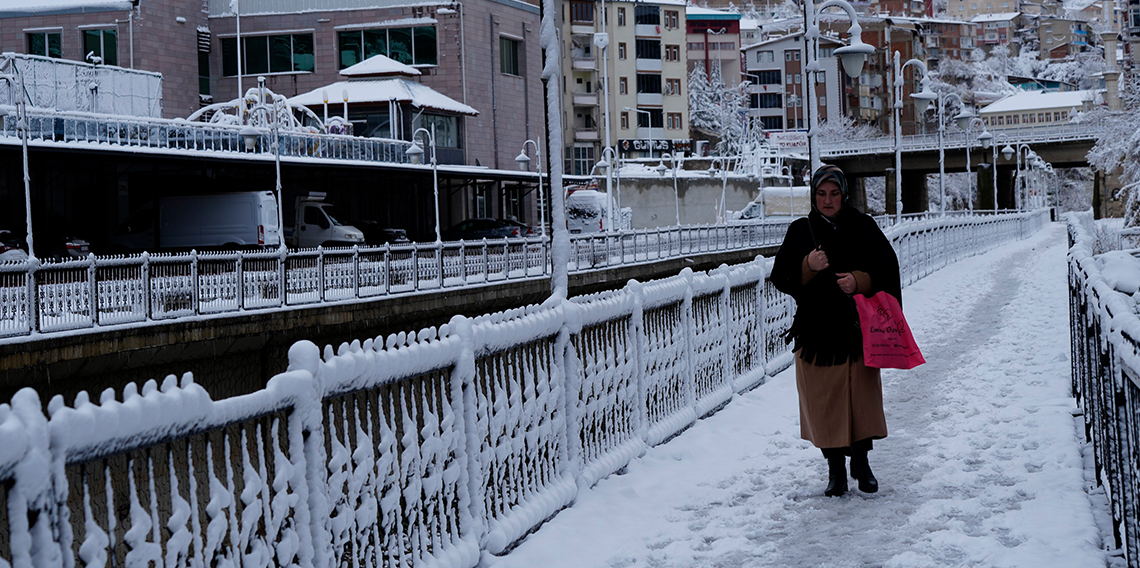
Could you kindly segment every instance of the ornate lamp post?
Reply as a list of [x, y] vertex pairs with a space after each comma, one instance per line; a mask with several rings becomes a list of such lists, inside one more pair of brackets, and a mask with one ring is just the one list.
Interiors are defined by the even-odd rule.
[[[258, 76], [258, 103], [248, 109], [248, 120], [252, 121], [259, 112], [266, 114], [266, 121], [270, 126], [273, 137], [271, 145], [274, 153], [275, 165], [275, 192], [277, 201], [278, 217], [278, 229], [279, 249], [283, 251], [287, 248], [284, 237], [283, 214], [283, 201], [281, 177], [280, 152], [280, 114], [283, 110], [283, 100], [274, 95], [272, 105], [266, 102], [265, 76]], [[243, 138], [247, 150], [252, 151], [256, 146], [257, 141], [261, 135], [261, 130], [248, 123], [238, 132]]]
[[919, 95], [923, 95], [924, 99], [928, 100], [932, 98], [937, 100], [938, 131], [939, 151], [939, 177], [940, 203], [941, 215], [944, 216], [946, 211], [945, 202], [945, 152], [944, 143], [945, 125], [944, 108], [946, 99], [952, 97], [958, 101], [960, 107], [963, 106], [961, 98], [955, 93], [946, 93], [936, 94], [928, 91], [924, 85], [923, 92], [912, 96], [919, 100]]
[[1029, 156], [1033, 153], [1029, 145], [1024, 143], [1018, 143], [1015, 147], [1007, 144], [1001, 151], [1002, 155], [1007, 161], [1014, 158], [1016, 153], [1016, 165], [1018, 190], [1015, 192], [1016, 208], [1020, 210], [1024, 205], [1022, 194], [1025, 188], [1025, 185], [1022, 172], [1022, 159], [1023, 153], [1026, 157], [1026, 163], [1028, 163]]
[[[647, 115], [647, 123], [650, 136], [649, 144], [650, 148], [649, 157], [653, 158], [652, 119], [652, 114], [648, 111], [630, 107], [623, 107], [622, 111], [633, 112]], [[661, 131], [664, 133], [664, 126]], [[665, 156], [664, 152], [661, 156]]]
[[[913, 58], [900, 65], [900, 52], [894, 51], [893, 62], [895, 71], [894, 82], [893, 126], [895, 147], [895, 175], [896, 213], [895, 220], [896, 224], [901, 222], [902, 209], [903, 205], [901, 177], [902, 170], [901, 161], [901, 111], [903, 106], [902, 97], [902, 87], [905, 68], [911, 66], [921, 70], [923, 79], [924, 93], [929, 93], [924, 81], [927, 73], [926, 65], [921, 61]], [[915, 97], [916, 110], [921, 114], [925, 109], [924, 104], [929, 104], [929, 99], [925, 97]]]
[[816, 87], [817, 83], [817, 73], [821, 71], [818, 58], [820, 31], [819, 19], [824, 10], [831, 7], [839, 7], [846, 11], [848, 19], [851, 23], [848, 32], [851, 39], [849, 45], [836, 49], [834, 53], [841, 58], [844, 71], [850, 77], [855, 78], [859, 76], [868, 55], [874, 53], [875, 48], [862, 42], [861, 37], [862, 30], [858, 22], [858, 17], [853, 7], [845, 0], [828, 0], [816, 9], [814, 0], [805, 0], [804, 8], [806, 51], [807, 64], [805, 70], [808, 76], [808, 90], [806, 111], [809, 123], [808, 140], [812, 174], [821, 166], [819, 146], [813, 143], [819, 122]]
[[986, 129], [983, 121], [971, 112], [963, 110], [955, 119], [960, 129], [966, 130], [966, 139], [965, 143], [966, 157], [966, 166], [967, 178], [970, 184], [970, 198], [968, 202], [969, 209], [972, 210], [973, 196], [977, 189], [975, 186], [973, 178], [970, 177], [971, 170], [970, 161], [970, 151], [972, 139], [971, 135], [971, 131], [975, 122], [982, 125], [982, 133], [978, 135], [978, 139], [984, 149], [989, 149], [992, 142], [992, 137]]
[[[606, 175], [607, 199], [607, 208], [609, 211], [610, 231], [616, 231], [618, 226], [617, 219], [621, 211], [614, 211], [615, 197], [613, 190], [612, 172], [618, 160], [615, 148], [608, 146], [602, 149], [601, 160], [596, 163], [594, 168], [604, 171]], [[611, 161], [607, 161], [607, 157]]]
[[722, 190], [719, 207], [718, 222], [723, 223], [727, 222], [726, 211], [726, 192], [728, 165], [728, 157], [717, 157], [713, 159], [708, 172], [711, 178], [715, 175], [716, 171], [713, 164], [718, 165], [721, 173], [722, 181]]
[[529, 139], [524, 142], [521, 152], [515, 159], [520, 170], [525, 171], [529, 171], [530, 158], [526, 153], [526, 148], [528, 144], [533, 145], [536, 153], [536, 172], [538, 179], [538, 202], [540, 235], [544, 240], [546, 236], [545, 227], [545, 209], [544, 194], [542, 176], [542, 164], [541, 139], [539, 137], [539, 142]]
[[436, 243], [440, 245], [441, 241], [439, 202], [437, 153], [436, 148], [435, 127], [433, 123], [430, 131], [422, 127], [416, 129], [412, 136], [412, 146], [405, 152], [412, 164], [421, 164], [424, 151], [417, 141], [417, 137], [422, 134], [426, 138], [431, 151], [431, 163], [433, 175], [433, 193], [434, 199]]

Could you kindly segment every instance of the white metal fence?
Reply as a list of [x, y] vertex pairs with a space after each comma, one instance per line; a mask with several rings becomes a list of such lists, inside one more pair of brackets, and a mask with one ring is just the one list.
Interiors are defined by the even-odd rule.
[[0, 69], [7, 73], [17, 73], [20, 78], [16, 83], [0, 82], [0, 102], [10, 105], [19, 100], [14, 88], [22, 80], [30, 107], [63, 111], [73, 111], [155, 118], [162, 117], [162, 77], [159, 73], [32, 55], [5, 53], [0, 56]]
[[[1104, 125], [1096, 120], [1084, 123], [1069, 123], [1050, 126], [1003, 128], [993, 130], [993, 143], [1000, 146], [1008, 144], [1016, 145], [1020, 143], [1033, 144], [1081, 141], [1096, 141], [1104, 129]], [[886, 136], [878, 138], [846, 142], [829, 143], [821, 145], [821, 156], [826, 157], [852, 156], [874, 154], [890, 154], [894, 152], [894, 143], [893, 138]], [[903, 152], [926, 151], [937, 151], [939, 146], [937, 133], [929, 134], [901, 136]], [[982, 149], [976, 138], [980, 131], [974, 133], [968, 138], [966, 132], [958, 131], [944, 134], [943, 145], [945, 150], [963, 150], [966, 146], [969, 138], [971, 148]]]
[[[784, 337], [795, 305], [769, 285], [770, 258], [646, 283], [631, 282], [624, 289], [471, 318], [456, 316], [445, 326], [325, 347], [302, 341], [290, 348], [288, 370], [254, 393], [216, 402], [188, 376], [103, 392], [97, 400], [82, 392], [70, 407], [58, 396], [50, 400], [46, 419], [35, 391], [26, 388], [0, 409], [0, 487], [8, 506], [0, 509], [0, 564], [19, 568], [85, 565], [111, 566], [475, 566], [483, 551], [499, 555], [603, 477], [620, 470], [647, 447], [663, 442], [792, 363]], [[1044, 225], [1047, 211], [986, 217], [967, 217], [906, 223], [888, 230], [908, 283], [944, 264], [1027, 235]]]
[[[156, 321], [174, 321], [206, 315], [375, 298], [507, 281], [548, 277], [550, 273], [550, 241], [532, 238], [406, 245], [326, 249], [292, 250], [283, 255], [276, 251], [219, 252], [98, 257], [60, 261], [0, 263], [0, 339]], [[778, 245], [786, 232], [788, 220], [771, 222], [650, 229], [572, 236], [570, 270], [575, 272], [652, 262], [657, 260]], [[885, 216], [877, 218], [881, 225], [890, 226], [895, 219]], [[907, 222], [918, 222], [924, 214], [907, 215]]]

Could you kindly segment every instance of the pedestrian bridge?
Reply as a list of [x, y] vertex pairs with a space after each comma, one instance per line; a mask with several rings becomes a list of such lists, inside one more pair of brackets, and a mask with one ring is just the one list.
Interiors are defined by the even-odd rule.
[[[14, 515], [0, 534], [13, 534], [4, 561], [23, 568], [36, 559], [118, 565], [145, 557], [208, 566], [235, 558], [304, 566], [429, 565], [580, 566], [800, 565], [836, 560], [835, 565], [1005, 564], [1042, 558], [1082, 566], [1106, 563], [1085, 484], [1064, 351], [1065, 277], [1062, 263], [1063, 231], [1042, 212], [916, 220], [887, 229], [903, 269], [907, 312], [930, 362], [915, 375], [887, 376], [892, 434], [873, 455], [883, 490], [873, 498], [823, 499], [823, 459], [796, 441], [788, 346], [782, 340], [794, 306], [766, 282], [770, 260], [630, 285], [623, 289], [475, 317], [455, 317], [447, 325], [324, 347], [301, 341], [289, 350], [289, 369], [252, 394], [218, 401], [187, 376], [49, 403], [46, 417], [34, 391], [23, 390], [0, 413], [0, 485]], [[668, 487], [654, 471], [682, 474]], [[638, 524], [605, 535], [633, 516]]]

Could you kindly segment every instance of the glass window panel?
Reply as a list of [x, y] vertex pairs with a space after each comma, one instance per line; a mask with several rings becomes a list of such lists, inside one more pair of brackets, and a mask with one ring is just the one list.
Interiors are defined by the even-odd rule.
[[437, 55], [436, 32], [435, 28], [431, 26], [419, 27], [413, 29], [414, 45], [414, 56], [415, 64], [430, 65], [434, 65], [438, 62]]
[[393, 28], [388, 31], [389, 37], [389, 57], [399, 62], [410, 65], [414, 63], [412, 55], [412, 40], [410, 28]]
[[243, 73], [247, 75], [265, 73], [269, 73], [269, 62], [268, 37], [262, 36], [263, 37], [244, 38], [243, 54], [245, 62]]
[[92, 56], [102, 57], [102, 47], [100, 30], [84, 30], [83, 35], [83, 43], [84, 47], [83, 60], [88, 62]]
[[279, 73], [292, 71], [292, 56], [291, 36], [287, 35], [268, 36], [269, 48], [269, 71], [273, 73]]
[[364, 58], [365, 59], [378, 55], [387, 55], [387, 30], [381, 29], [377, 30], [367, 30], [363, 32]]
[[33, 55], [46, 56], [47, 50], [45, 33], [29, 33], [27, 36], [27, 53]]
[[339, 52], [339, 67], [343, 69], [362, 61], [361, 40], [361, 32], [341, 32], [338, 34]]
[[295, 71], [312, 72], [315, 68], [315, 60], [312, 34], [298, 34], [292, 36], [293, 47], [292, 54], [293, 63], [292, 70]]
[[237, 76], [237, 43], [236, 38], [221, 38], [222, 54], [222, 76]]
[[117, 65], [117, 32], [114, 30], [102, 30], [103, 50], [103, 63], [109, 65]]
[[47, 56], [55, 58], [62, 58], [61, 35], [60, 33], [47, 33], [47, 45], [48, 51]]

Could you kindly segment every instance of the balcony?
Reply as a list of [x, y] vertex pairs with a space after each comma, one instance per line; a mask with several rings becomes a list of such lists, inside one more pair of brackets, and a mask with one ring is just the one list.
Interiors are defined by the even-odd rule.
[[595, 31], [595, 27], [593, 23], [579, 22], [571, 23], [571, 35], [592, 35]]
[[599, 102], [597, 93], [575, 92], [572, 96], [573, 105], [578, 106], [597, 106]]
[[636, 24], [635, 27], [635, 35], [638, 37], [661, 37], [661, 25]]
[[596, 61], [592, 58], [576, 58], [572, 59], [572, 69], [582, 71], [595, 71], [597, 67]]
[[664, 95], [660, 93], [637, 93], [637, 106], [640, 107], [646, 106], [655, 107], [663, 106], [664, 100]]
[[658, 72], [662, 71], [663, 63], [661, 59], [648, 59], [638, 58], [636, 61], [636, 70], [639, 71]]
[[576, 128], [574, 132], [574, 137], [575, 141], [598, 141], [600, 138], [598, 131], [594, 129], [590, 129]]

